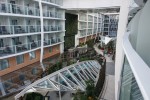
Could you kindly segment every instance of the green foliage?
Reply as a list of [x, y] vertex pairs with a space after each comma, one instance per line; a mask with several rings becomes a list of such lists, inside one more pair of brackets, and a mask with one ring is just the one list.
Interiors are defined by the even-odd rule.
[[88, 99], [87, 95], [84, 94], [86, 93], [79, 91], [81, 90], [77, 90], [76, 94], [75, 95], [73, 100], [87, 100]]
[[62, 62], [55, 62], [57, 63], [52, 66], [48, 68], [48, 73], [50, 74], [61, 69], [62, 67]]
[[75, 63], [75, 61], [69, 60], [67, 63], [68, 66]]
[[86, 83], [87, 87], [86, 88], [86, 93], [87, 97], [91, 97], [94, 98], [95, 96], [95, 89], [94, 82], [90, 80], [89, 79]]
[[86, 42], [86, 44], [87, 44], [89, 48], [93, 48], [94, 44], [94, 39], [92, 39]]
[[75, 41], [75, 34], [77, 34], [78, 28], [77, 30], [78, 26], [78, 16], [76, 15], [70, 14], [68, 13], [67, 12], [65, 16], [67, 20], [65, 22], [65, 31], [66, 29], [65, 36], [65, 46], [64, 44], [65, 49], [69, 49], [70, 47], [74, 47]]
[[77, 47], [81, 47], [85, 45], [84, 43], [80, 43]]
[[26, 95], [26, 99], [24, 100], [43, 100], [43, 96], [41, 94], [37, 93], [29, 93]]
[[[82, 92], [78, 90], [76, 94], [75, 95], [73, 100], [93, 100], [97, 100], [95, 94], [95, 86], [93, 81], [89, 80], [87, 82], [86, 80], [86, 85], [87, 85], [85, 93]], [[89, 99], [89, 98], [90, 98], [91, 99]]]
[[83, 61], [90, 60], [90, 58], [88, 57], [80, 57], [80, 59], [78, 60]]

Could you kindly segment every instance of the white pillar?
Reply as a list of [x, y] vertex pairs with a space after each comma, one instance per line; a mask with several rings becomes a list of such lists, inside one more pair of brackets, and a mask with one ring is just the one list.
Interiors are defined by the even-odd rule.
[[86, 22], [87, 20], [86, 24], [87, 22], [86, 30], [86, 34], [84, 43], [86, 43], [87, 39], [88, 27], [88, 12], [87, 10], [86, 17]]
[[43, 46], [44, 48], [43, 42], [44, 44], [44, 36], [43, 23], [43, 12], [41, 0], [39, 2], [40, 15], [41, 27], [41, 52], [40, 61], [43, 71], [45, 70], [45, 69], [42, 63], [43, 59], [43, 54], [44, 50]]
[[122, 46], [123, 36], [126, 31], [127, 21], [128, 23], [128, 18], [129, 8], [130, 0], [122, 0], [122, 3], [120, 9], [119, 21], [118, 26], [117, 38], [116, 49], [116, 54], [115, 69], [115, 97], [116, 99], [114, 100], [119, 100], [120, 84], [121, 80], [120, 77], [121, 79], [120, 75], [121, 77], [121, 72], [124, 60], [124, 52]]

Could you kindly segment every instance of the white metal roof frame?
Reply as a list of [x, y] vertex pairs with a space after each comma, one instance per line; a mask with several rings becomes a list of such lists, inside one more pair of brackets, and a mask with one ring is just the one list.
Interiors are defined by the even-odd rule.
[[86, 85], [86, 81], [89, 80], [93, 80], [95, 82], [97, 81], [97, 77], [99, 77], [99, 73], [100, 73], [101, 66], [97, 61], [93, 60], [89, 60], [87, 61], [79, 62], [72, 65], [66, 67], [53, 73], [49, 75], [44, 77], [44, 78], [38, 80], [28, 86], [18, 94], [15, 96], [15, 100], [17, 100], [21, 97], [25, 95], [26, 93], [35, 92], [39, 92], [39, 93], [43, 91], [47, 92], [50, 91], [76, 91], [78, 90], [85, 91]]

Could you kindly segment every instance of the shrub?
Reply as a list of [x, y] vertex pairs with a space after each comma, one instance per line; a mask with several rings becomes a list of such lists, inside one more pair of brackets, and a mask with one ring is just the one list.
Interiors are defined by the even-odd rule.
[[55, 62], [57, 63], [52, 66], [48, 68], [48, 74], [50, 74], [61, 69], [62, 67], [62, 62]]
[[94, 39], [92, 39], [86, 42], [86, 44], [87, 44], [89, 48], [93, 48], [94, 44]]
[[43, 100], [43, 96], [41, 94], [37, 93], [36, 93], [32, 92], [34, 93], [29, 93], [26, 95], [26, 99], [24, 100]]

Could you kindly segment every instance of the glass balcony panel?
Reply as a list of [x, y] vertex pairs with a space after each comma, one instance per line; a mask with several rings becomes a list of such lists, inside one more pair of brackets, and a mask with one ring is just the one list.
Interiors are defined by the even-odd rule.
[[53, 38], [46, 40], [44, 40], [44, 46], [49, 45], [51, 45], [57, 43], [62, 42], [60, 37], [56, 37], [58, 38]]
[[61, 31], [62, 29], [63, 28], [59, 25], [57, 26], [44, 26], [44, 30], [45, 32], [54, 31]]
[[143, 96], [142, 95], [136, 80], [133, 73], [131, 68], [126, 57], [125, 58], [125, 59], [122, 72], [121, 88], [120, 95], [120, 100], [144, 100]]
[[39, 25], [40, 26], [36, 25], [26, 25], [28, 26], [24, 25], [1, 25], [0, 28], [0, 35], [5, 35], [18, 34], [31, 33], [36, 32], [40, 32], [41, 30], [41, 26]]
[[23, 44], [19, 43], [21, 44], [11, 46], [7, 45], [4, 47], [0, 47], [0, 56], [5, 56], [13, 54], [19, 53], [30, 50], [37, 48], [41, 46], [41, 41], [36, 41], [34, 42], [35, 41], [25, 44]]

